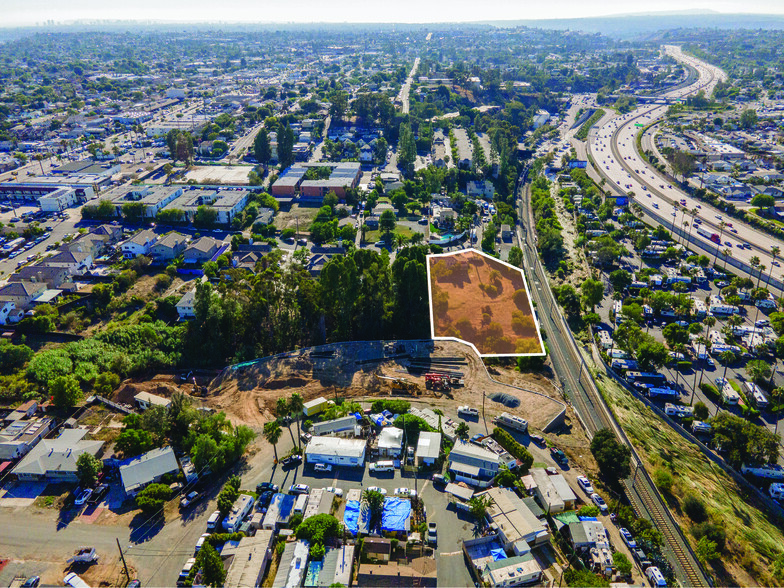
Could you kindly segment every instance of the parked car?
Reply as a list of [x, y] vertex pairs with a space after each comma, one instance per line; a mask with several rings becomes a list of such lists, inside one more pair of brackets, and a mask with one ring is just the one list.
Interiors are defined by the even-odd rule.
[[530, 439], [535, 443], [540, 446], [544, 447], [546, 444], [546, 440], [542, 436], [534, 434], [535, 435], [529, 435]]
[[431, 545], [436, 545], [438, 537], [437, 536], [437, 523], [432, 521], [428, 523], [427, 538], [427, 543]]
[[577, 476], [577, 482], [580, 487], [586, 494], [590, 496], [594, 493], [594, 489], [590, 481], [587, 477], [583, 476]]
[[285, 467], [289, 467], [300, 464], [302, 462], [302, 458], [299, 454], [295, 454], [284, 458], [281, 462], [281, 466], [285, 468]]
[[274, 495], [272, 491], [267, 490], [260, 494], [256, 504], [256, 509], [261, 510], [269, 505]]
[[592, 493], [590, 497], [594, 503], [600, 510], [602, 514], [607, 514], [608, 510], [607, 504], [601, 496], [596, 493]]
[[185, 508], [193, 504], [199, 497], [199, 493], [194, 490], [181, 499], [180, 504], [181, 508]]
[[108, 484], [100, 484], [93, 492], [91, 497], [89, 498], [88, 503], [92, 504], [96, 504], [100, 502], [108, 493], [110, 488]]
[[83, 505], [89, 499], [93, 492], [93, 489], [88, 488], [79, 492], [75, 497], [74, 504], [78, 506]]
[[623, 540], [630, 549], [633, 549], [637, 547], [636, 541], [633, 538], [632, 534], [625, 528], [620, 528], [619, 532]]
[[32, 576], [27, 578], [21, 586], [21, 588], [36, 588], [40, 583], [40, 576]]
[[314, 470], [318, 472], [331, 472], [332, 470], [332, 465], [328, 464], [321, 463], [317, 463], [314, 467]]
[[297, 495], [302, 494], [310, 494], [310, 487], [305, 484], [296, 484], [289, 487], [289, 493]]
[[305, 444], [308, 444], [312, 438], [312, 435], [308, 433], [304, 432], [300, 435], [300, 441]]
[[568, 463], [568, 459], [563, 451], [555, 447], [551, 447], [550, 450], [551, 455], [555, 461], [559, 463], [564, 464]]
[[195, 546], [195, 553], [198, 553], [204, 544], [205, 540], [210, 536], [210, 533], [203, 533], [198, 540]]
[[405, 498], [412, 498], [417, 496], [416, 490], [415, 490], [404, 487], [394, 489], [394, 495]]
[[256, 485], [256, 494], [260, 494], [266, 491], [270, 491], [274, 493], [279, 492], [279, 486], [270, 482], [264, 482]]
[[432, 479], [433, 483], [435, 484], [437, 483], [446, 485], [448, 482], [447, 478], [444, 475], [435, 473], [437, 474], [433, 474]]
[[371, 486], [367, 488], [367, 491], [371, 491], [381, 493], [379, 494], [385, 495], [387, 494], [387, 490], [383, 488], [376, 486]]

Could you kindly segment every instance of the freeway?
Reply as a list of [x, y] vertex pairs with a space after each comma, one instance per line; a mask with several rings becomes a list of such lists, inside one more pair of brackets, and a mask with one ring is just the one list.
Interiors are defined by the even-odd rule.
[[[724, 217], [723, 212], [688, 195], [649, 165], [637, 152], [636, 138], [640, 128], [649, 126], [666, 114], [667, 105], [648, 105], [640, 107], [628, 114], [615, 117], [590, 132], [587, 147], [597, 169], [619, 193], [630, 193], [649, 217], [713, 256], [719, 257], [747, 273], [757, 275], [751, 268], [751, 258], [757, 256], [766, 268], [778, 265], [771, 248], [782, 246], [780, 241], [743, 223]], [[697, 71], [700, 77], [692, 85], [664, 94], [669, 98], [681, 98], [703, 90], [709, 95], [716, 83], [727, 76], [718, 68], [682, 54], [678, 47], [668, 47], [667, 52]], [[784, 276], [774, 276], [771, 283], [781, 288]], [[700, 229], [709, 236], [698, 234]]]
[[602, 427], [614, 430], [619, 439], [630, 448], [632, 456], [631, 463], [634, 474], [632, 478], [623, 481], [629, 500], [638, 516], [647, 517], [661, 531], [665, 541], [665, 552], [681, 584], [685, 586], [709, 586], [708, 579], [677, 524], [656, 490], [638, 455], [605, 403], [597, 388], [583, 356], [564, 318], [548, 284], [547, 277], [537, 254], [533, 217], [530, 207], [529, 185], [525, 181], [525, 173], [520, 177], [519, 190], [520, 223], [517, 228], [518, 243], [523, 252], [523, 265], [536, 306], [538, 319], [546, 335], [552, 363], [563, 390], [590, 438]]

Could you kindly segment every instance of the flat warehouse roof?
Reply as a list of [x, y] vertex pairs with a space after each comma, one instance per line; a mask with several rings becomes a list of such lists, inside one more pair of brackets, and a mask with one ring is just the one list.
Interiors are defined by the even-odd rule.
[[351, 439], [332, 437], [315, 436], [311, 439], [306, 448], [306, 454], [328, 455], [337, 456], [355, 457], [358, 458], [363, 456], [365, 452], [366, 444], [365, 440], [359, 439]]

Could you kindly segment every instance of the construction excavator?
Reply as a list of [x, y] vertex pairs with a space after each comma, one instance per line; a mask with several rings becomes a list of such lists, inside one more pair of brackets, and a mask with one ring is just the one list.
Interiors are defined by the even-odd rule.
[[426, 388], [437, 391], [448, 392], [450, 391], [450, 378], [446, 375], [434, 373], [425, 373]]
[[375, 377], [383, 384], [387, 385], [391, 389], [391, 393], [404, 393], [414, 395], [420, 395], [420, 388], [418, 384], [409, 380], [406, 378], [398, 378], [375, 374]]

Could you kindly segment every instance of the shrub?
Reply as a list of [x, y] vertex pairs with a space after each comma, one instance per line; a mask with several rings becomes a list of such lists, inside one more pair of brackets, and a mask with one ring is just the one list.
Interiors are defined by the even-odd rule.
[[692, 494], [687, 494], [684, 499], [681, 506], [683, 510], [692, 521], [699, 523], [707, 520], [708, 515], [705, 504]]
[[654, 481], [657, 487], [663, 492], [670, 493], [673, 485], [674, 481], [672, 474], [667, 470], [663, 468], [658, 468], [654, 473]]
[[700, 390], [704, 393], [710, 398], [717, 400], [721, 399], [718, 389], [713, 385], [709, 383], [703, 383], [699, 385]]
[[698, 540], [704, 537], [715, 543], [718, 551], [723, 551], [726, 544], [726, 533], [723, 527], [714, 523], [706, 521], [692, 527], [691, 532], [694, 537]]
[[410, 408], [410, 404], [408, 401], [396, 399], [387, 399], [385, 400], [375, 400], [371, 406], [371, 411], [374, 413], [379, 413], [385, 410], [387, 410], [393, 414], [403, 414], [408, 412]]
[[600, 515], [600, 509], [596, 506], [592, 504], [587, 504], [580, 508], [577, 512], [578, 516], [590, 517], [594, 517]]
[[533, 463], [533, 457], [527, 449], [519, 443], [507, 432], [499, 427], [495, 427], [492, 435], [495, 440], [514, 457], [522, 462], [520, 468], [522, 472], [527, 472]]
[[151, 515], [156, 514], [162, 511], [165, 502], [171, 499], [172, 491], [167, 485], [161, 484], [151, 484], [137, 494], [136, 499], [136, 505], [142, 510], [145, 515]]

